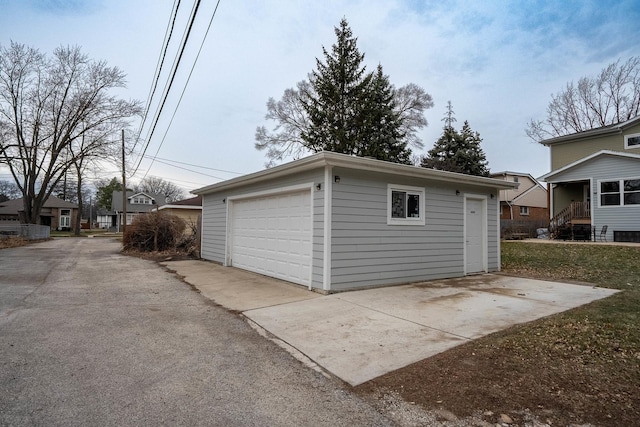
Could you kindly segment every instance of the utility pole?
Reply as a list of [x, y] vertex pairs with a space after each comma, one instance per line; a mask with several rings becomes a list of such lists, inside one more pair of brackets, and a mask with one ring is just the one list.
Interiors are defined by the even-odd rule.
[[123, 236], [126, 229], [127, 215], [126, 203], [127, 201], [126, 179], [125, 168], [125, 149], [124, 128], [121, 133], [122, 141], [122, 177], [123, 191], [123, 195], [122, 202], [123, 200], [122, 217], [122, 228]]

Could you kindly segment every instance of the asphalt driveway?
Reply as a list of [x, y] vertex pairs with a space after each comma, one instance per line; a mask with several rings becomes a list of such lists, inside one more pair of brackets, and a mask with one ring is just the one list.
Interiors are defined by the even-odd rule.
[[216, 305], [155, 263], [120, 255], [118, 242], [101, 239], [71, 239], [54, 240], [18, 248], [0, 250], [0, 426], [160, 426], [282, 426], [393, 425], [390, 421], [348, 390], [342, 383], [309, 369], [272, 342], [263, 338], [238, 316]]
[[491, 274], [334, 294], [324, 296], [294, 285], [248, 272], [203, 261], [178, 261], [165, 264], [202, 291], [203, 295], [226, 307], [237, 311], [333, 374], [352, 385], [357, 385], [389, 372], [434, 355], [462, 343], [514, 325], [567, 310], [613, 294], [615, 290], [570, 284], [511, 277]]

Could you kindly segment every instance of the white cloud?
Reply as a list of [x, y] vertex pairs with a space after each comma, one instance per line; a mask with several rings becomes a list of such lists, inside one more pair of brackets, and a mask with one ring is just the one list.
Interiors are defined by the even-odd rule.
[[[331, 0], [319, 2], [282, 1], [276, 2], [234, 2], [222, 0], [188, 88], [158, 156], [243, 173], [263, 168], [264, 155], [253, 148], [255, 127], [264, 124], [265, 104], [269, 97], [276, 98], [315, 68], [315, 57], [322, 57], [322, 45], [328, 49], [335, 40], [334, 28], [344, 16], [349, 21], [370, 69], [381, 63], [394, 84], [400, 86], [413, 81], [433, 95], [436, 107], [426, 113], [430, 126], [421, 133], [427, 150], [440, 135], [446, 102], [451, 99], [460, 127], [465, 119], [482, 135], [491, 170], [517, 170], [538, 176], [548, 171], [548, 150], [529, 141], [523, 132], [529, 118], [542, 118], [551, 93], [557, 92], [569, 81], [593, 73], [622, 56], [640, 55], [640, 36], [630, 31], [640, 19], [640, 9], [632, 0], [603, 7], [600, 2], [477, 1], [347, 1]], [[4, 12], [0, 18], [0, 44], [7, 45], [11, 39], [50, 52], [60, 44], [78, 44], [92, 57], [120, 67], [128, 74], [129, 88], [121, 96], [146, 100], [171, 9], [173, 0], [36, 1], [0, 0]], [[216, 3], [203, 2], [183, 63], [148, 153], [155, 154]], [[156, 162], [148, 173], [181, 182], [190, 189], [216, 180]], [[174, 48], [182, 35], [190, 5], [183, 1], [184, 10], [176, 26]], [[211, 173], [229, 179], [233, 174]], [[176, 49], [169, 56], [169, 67]]]

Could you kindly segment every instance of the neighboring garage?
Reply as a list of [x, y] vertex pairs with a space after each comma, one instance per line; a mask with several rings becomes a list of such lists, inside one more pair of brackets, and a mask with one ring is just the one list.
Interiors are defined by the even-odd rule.
[[267, 275], [327, 292], [458, 276], [499, 270], [499, 189], [513, 188], [516, 184], [494, 179], [440, 171], [327, 152], [321, 153], [259, 172], [198, 189], [193, 192], [203, 196], [202, 239], [202, 258]]

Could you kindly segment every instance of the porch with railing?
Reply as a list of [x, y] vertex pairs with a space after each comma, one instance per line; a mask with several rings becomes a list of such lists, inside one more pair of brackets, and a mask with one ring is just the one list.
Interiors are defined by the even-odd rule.
[[591, 233], [591, 215], [590, 202], [572, 202], [565, 208], [552, 218], [550, 222], [550, 228], [555, 236], [560, 238], [581, 239], [590, 239]]

